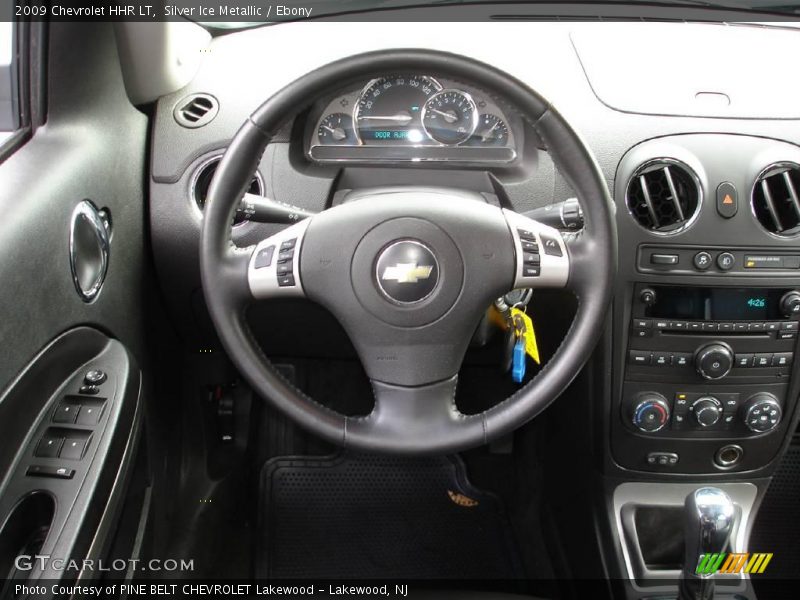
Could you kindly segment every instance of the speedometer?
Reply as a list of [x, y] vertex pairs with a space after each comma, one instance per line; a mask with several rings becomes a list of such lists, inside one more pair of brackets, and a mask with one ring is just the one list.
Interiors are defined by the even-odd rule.
[[422, 123], [421, 116], [424, 105], [431, 96], [441, 90], [442, 86], [432, 77], [413, 75], [393, 75], [372, 80], [363, 90], [355, 107], [354, 120], [359, 138], [363, 144], [419, 143], [427, 138]]

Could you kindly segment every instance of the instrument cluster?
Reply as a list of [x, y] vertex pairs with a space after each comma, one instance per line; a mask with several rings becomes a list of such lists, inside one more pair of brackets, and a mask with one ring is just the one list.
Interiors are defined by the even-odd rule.
[[511, 163], [517, 156], [518, 141], [522, 135], [519, 127], [489, 94], [466, 84], [419, 74], [394, 74], [372, 79], [360, 88], [340, 94], [318, 107], [307, 137], [307, 155], [317, 162], [451, 161], [473, 163]]

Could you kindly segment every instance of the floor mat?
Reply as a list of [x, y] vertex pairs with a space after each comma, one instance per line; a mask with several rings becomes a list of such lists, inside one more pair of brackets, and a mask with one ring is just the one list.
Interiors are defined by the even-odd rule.
[[774, 579], [790, 578], [795, 579], [800, 577], [800, 543], [800, 520], [796, 516], [797, 508], [800, 504], [800, 446], [791, 445], [783, 458], [776, 472], [759, 509], [750, 538], [749, 550], [753, 552], [772, 552], [773, 556], [764, 574], [758, 577]]
[[261, 507], [256, 575], [272, 579], [344, 579], [382, 578], [403, 579], [515, 579], [523, 577], [507, 518], [499, 498], [470, 486], [462, 462], [456, 457], [406, 458], [345, 453], [331, 458], [296, 457], [272, 459], [264, 465], [261, 481]]

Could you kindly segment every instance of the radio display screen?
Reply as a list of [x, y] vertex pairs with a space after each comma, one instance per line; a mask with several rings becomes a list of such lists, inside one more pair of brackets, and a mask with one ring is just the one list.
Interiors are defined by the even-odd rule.
[[770, 288], [692, 288], [661, 286], [652, 286], [656, 293], [656, 302], [645, 308], [645, 317], [660, 318], [715, 321], [757, 321], [780, 320], [786, 318], [780, 313], [779, 302], [786, 290]]

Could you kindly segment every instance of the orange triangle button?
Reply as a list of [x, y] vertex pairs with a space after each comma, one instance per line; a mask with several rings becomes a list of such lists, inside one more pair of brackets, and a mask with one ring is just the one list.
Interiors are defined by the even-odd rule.
[[729, 194], [726, 194], [724, 198], [722, 203], [725, 205], [730, 205], [734, 204], [734, 202], [732, 198]]

